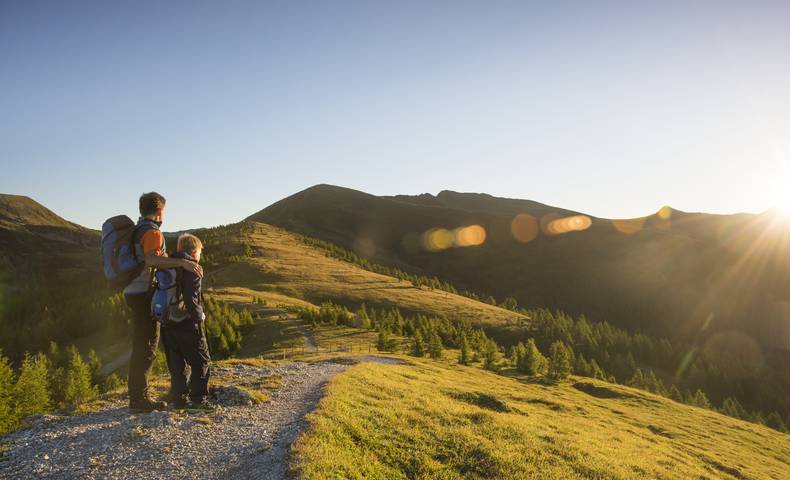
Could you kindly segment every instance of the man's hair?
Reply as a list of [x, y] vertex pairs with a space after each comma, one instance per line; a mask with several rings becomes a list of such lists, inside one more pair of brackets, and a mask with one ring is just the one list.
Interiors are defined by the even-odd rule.
[[191, 253], [201, 249], [202, 251], [203, 245], [200, 239], [194, 235], [186, 233], [181, 235], [180, 235], [177, 241], [177, 251], [181, 252]]
[[166, 203], [165, 198], [160, 194], [156, 192], [143, 193], [139, 200], [139, 209], [141, 216], [145, 217], [145, 216], [154, 214], [158, 210], [164, 207]]

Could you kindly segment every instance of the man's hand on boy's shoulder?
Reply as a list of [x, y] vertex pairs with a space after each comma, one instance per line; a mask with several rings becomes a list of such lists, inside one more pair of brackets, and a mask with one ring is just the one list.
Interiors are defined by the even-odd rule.
[[187, 271], [193, 273], [200, 278], [204, 277], [203, 276], [203, 270], [201, 266], [197, 262], [186, 260], [183, 268]]

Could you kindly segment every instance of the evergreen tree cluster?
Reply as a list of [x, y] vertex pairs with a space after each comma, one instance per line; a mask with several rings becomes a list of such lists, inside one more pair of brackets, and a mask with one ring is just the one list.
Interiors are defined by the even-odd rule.
[[[641, 333], [631, 333], [605, 322], [590, 322], [583, 316], [575, 318], [562, 312], [551, 312], [545, 309], [521, 311], [531, 318], [528, 334], [534, 336], [536, 344], [542, 351], [553, 351], [553, 345], [559, 341], [570, 349], [573, 373], [633, 386], [692, 405], [708, 408], [718, 404], [720, 411], [739, 412], [735, 417], [775, 426], [780, 430], [787, 425], [780, 412], [790, 418], [790, 400], [780, 395], [777, 385], [790, 382], [785, 371], [785, 378], [776, 378], [776, 373], [756, 372], [755, 377], [745, 379], [727, 375], [717, 364], [717, 359], [706, 353], [699, 353], [693, 345], [674, 343], [667, 339], [657, 339]], [[742, 403], [749, 400], [749, 414]], [[739, 409], [732, 407], [735, 401]], [[687, 363], [684, 371], [680, 366]], [[766, 416], [765, 411], [773, 412]]]
[[18, 428], [26, 417], [38, 413], [44, 413], [57, 409], [69, 409], [91, 400], [101, 393], [118, 388], [122, 382], [116, 375], [105, 376], [101, 374], [101, 363], [92, 349], [85, 359], [74, 346], [62, 350], [55, 342], [51, 342], [47, 353], [32, 355], [25, 353], [17, 369], [13, 368], [9, 359], [0, 353], [0, 435]]
[[207, 297], [203, 305], [203, 309], [206, 316], [204, 327], [212, 358], [225, 358], [240, 349], [244, 328], [253, 324], [255, 319], [251, 311], [245, 307], [239, 310], [232, 307], [227, 303]]
[[121, 339], [129, 334], [129, 311], [122, 294], [109, 289], [104, 279], [91, 278], [53, 284], [45, 279], [20, 284], [4, 298], [4, 308], [0, 317], [0, 349], [14, 362], [21, 361], [25, 351], [45, 351], [51, 340], [61, 344], [69, 344], [80, 338], [101, 332], [112, 339]]

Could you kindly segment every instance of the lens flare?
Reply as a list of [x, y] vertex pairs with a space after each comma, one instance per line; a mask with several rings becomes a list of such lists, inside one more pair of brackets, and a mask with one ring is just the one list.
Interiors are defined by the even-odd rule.
[[486, 238], [486, 231], [481, 225], [472, 225], [471, 226], [463, 227], [454, 230], [455, 241], [455, 245], [461, 247], [465, 247], [478, 246], [484, 243]]
[[453, 233], [446, 229], [442, 228], [434, 228], [423, 233], [422, 238], [422, 244], [424, 249], [426, 250], [435, 252], [444, 250], [453, 246], [454, 242], [454, 237]]
[[618, 219], [612, 220], [612, 225], [617, 231], [626, 235], [630, 235], [642, 230], [642, 229], [646, 220], [645, 216], [640, 218], [628, 219]]
[[433, 228], [423, 233], [420, 238], [420, 242], [423, 249], [429, 251], [436, 252], [455, 247], [470, 247], [482, 245], [486, 239], [486, 232], [485, 228], [479, 225], [469, 225], [471, 226], [459, 227], [451, 231], [444, 228]]
[[575, 231], [582, 231], [587, 229], [591, 226], [592, 222], [590, 218], [584, 215], [576, 215], [557, 219], [549, 222], [546, 228], [549, 235], [560, 235]]
[[532, 216], [528, 214], [519, 214], [511, 221], [511, 232], [514, 238], [521, 243], [528, 243], [537, 237], [540, 229], [537, 220]]

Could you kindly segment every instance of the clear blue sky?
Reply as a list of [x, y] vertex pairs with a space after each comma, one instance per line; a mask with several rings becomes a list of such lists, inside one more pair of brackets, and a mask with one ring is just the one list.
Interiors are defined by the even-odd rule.
[[574, 2], [482, 1], [314, 2], [16, 2], [0, 1], [0, 192], [29, 195], [69, 219], [96, 229], [110, 215], [135, 212], [138, 194], [155, 189], [168, 197], [167, 230], [234, 222], [290, 194], [317, 183], [339, 184], [376, 194], [419, 193], [449, 189], [531, 199], [611, 218], [649, 214], [665, 203], [684, 210], [719, 212], [762, 211], [790, 196], [785, 185], [790, 172], [790, 2]]

